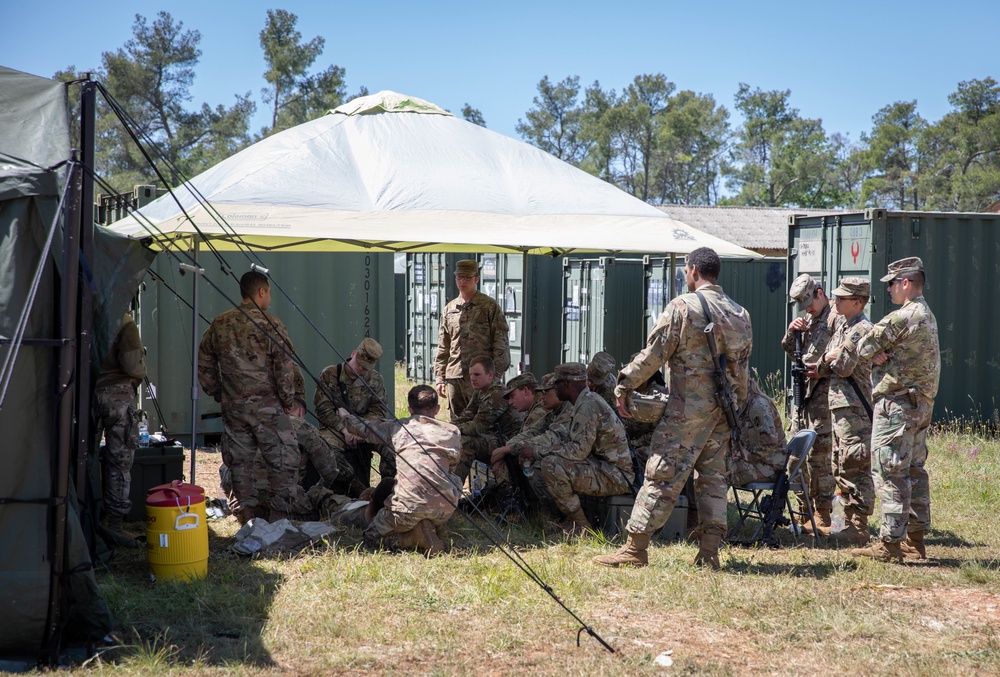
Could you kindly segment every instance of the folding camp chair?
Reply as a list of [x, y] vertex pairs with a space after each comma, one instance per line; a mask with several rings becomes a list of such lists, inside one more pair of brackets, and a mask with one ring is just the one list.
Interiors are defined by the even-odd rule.
[[[798, 541], [797, 524], [792, 524], [797, 516], [807, 516], [813, 528], [813, 539], [816, 546], [816, 528], [811, 502], [808, 496], [808, 488], [805, 484], [802, 466], [816, 438], [816, 433], [811, 430], [801, 430], [787, 444], [785, 466], [772, 481], [752, 482], [732, 488], [739, 519], [727, 536], [727, 541], [734, 544], [749, 545], [765, 545], [777, 548], [779, 544], [774, 533], [775, 527], [790, 526], [794, 542]], [[805, 504], [802, 509], [796, 509], [789, 497], [789, 491], [801, 491], [804, 486]], [[757, 522], [750, 539], [737, 539], [749, 522]], [[748, 501], [741, 500], [741, 493], [750, 494]], [[784, 516], [787, 507], [788, 517]]]

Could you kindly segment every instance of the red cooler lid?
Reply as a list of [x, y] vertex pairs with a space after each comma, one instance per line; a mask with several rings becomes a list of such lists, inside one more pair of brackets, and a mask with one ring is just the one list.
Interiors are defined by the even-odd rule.
[[205, 492], [203, 488], [196, 485], [184, 483], [178, 479], [170, 483], [157, 486], [149, 489], [145, 505], [156, 507], [170, 507], [179, 505], [185, 507], [190, 504], [197, 504], [205, 501]]

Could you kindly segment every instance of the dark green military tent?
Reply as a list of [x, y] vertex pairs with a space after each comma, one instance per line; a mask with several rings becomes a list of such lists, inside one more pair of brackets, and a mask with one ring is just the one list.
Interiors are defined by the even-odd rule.
[[66, 84], [0, 67], [0, 468], [0, 605], [0, 653], [51, 663], [70, 642], [97, 643], [112, 629], [114, 621], [97, 587], [92, 566], [93, 509], [87, 477], [78, 477], [75, 469], [87, 466], [91, 371], [111, 345], [120, 318], [146, 270], [151, 256], [142, 247], [94, 226], [80, 207], [93, 193], [84, 189], [90, 178], [79, 162], [72, 161]]

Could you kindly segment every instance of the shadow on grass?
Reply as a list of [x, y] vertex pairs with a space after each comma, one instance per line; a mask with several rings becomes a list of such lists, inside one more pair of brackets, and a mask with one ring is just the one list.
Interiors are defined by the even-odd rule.
[[925, 536], [925, 543], [930, 546], [938, 546], [964, 548], [984, 547], [990, 544], [975, 542], [971, 542], [961, 537], [954, 532], [949, 530], [945, 530], [931, 529], [929, 533]]
[[744, 560], [734, 555], [738, 551], [731, 551], [728, 558], [723, 557], [723, 566], [722, 571], [728, 573], [764, 576], [780, 576], [802, 578], [809, 578], [820, 580], [828, 578], [837, 573], [843, 572], [845, 568], [852, 569], [858, 566], [852, 562], [844, 563], [827, 562], [801, 563], [761, 563]]
[[281, 583], [281, 576], [254, 566], [249, 560], [227, 553], [232, 538], [216, 537], [210, 529], [208, 573], [206, 579], [187, 583], [164, 580], [151, 583], [145, 549], [117, 551], [108, 571], [98, 576], [98, 582], [117, 621], [116, 635], [122, 644], [116, 651], [105, 654], [105, 658], [125, 665], [159, 671], [192, 664], [211, 665], [241, 665], [257, 668], [272, 667], [276, 665], [263, 641], [264, 631], [272, 603]]

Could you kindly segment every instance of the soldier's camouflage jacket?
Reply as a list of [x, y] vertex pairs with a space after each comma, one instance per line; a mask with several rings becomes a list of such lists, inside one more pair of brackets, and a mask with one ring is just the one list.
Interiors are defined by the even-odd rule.
[[95, 388], [99, 389], [113, 386], [130, 385], [134, 391], [145, 377], [147, 372], [144, 360], [144, 351], [137, 325], [131, 315], [126, 314], [109, 353], [105, 359], [95, 383]]
[[478, 355], [488, 355], [494, 360], [496, 377], [501, 380], [510, 365], [510, 356], [507, 321], [499, 305], [492, 299], [478, 291], [469, 302], [463, 302], [460, 296], [449, 302], [444, 308], [439, 325], [438, 350], [436, 355], [434, 371], [437, 383], [442, 383], [447, 379], [467, 378], [470, 361]]
[[829, 406], [830, 410], [849, 407], [855, 408], [862, 412], [866, 409], [848, 379], [853, 379], [870, 406], [872, 389], [871, 376], [872, 362], [868, 359], [860, 359], [857, 352], [843, 349], [846, 343], [857, 345], [861, 338], [870, 332], [873, 326], [863, 311], [849, 321], [845, 319], [840, 322], [828, 346], [826, 356], [834, 360], [828, 365], [825, 360], [820, 362], [818, 369], [820, 376], [829, 376]]
[[507, 441], [514, 453], [519, 453], [526, 443], [533, 447], [541, 445], [545, 446], [555, 444], [567, 438], [572, 411], [572, 406], [567, 402], [563, 402], [550, 412], [541, 408], [543, 416], [530, 425], [525, 425], [520, 433]]
[[457, 426], [463, 436], [494, 436], [500, 443], [508, 440], [520, 432], [523, 420], [522, 415], [513, 408], [508, 400], [503, 397], [504, 387], [496, 381], [482, 391], [474, 391], [472, 398], [463, 412], [457, 417], [452, 419], [452, 423]]
[[535, 447], [534, 452], [539, 458], [554, 455], [573, 461], [581, 461], [593, 455], [616, 466], [624, 472], [626, 478], [631, 477], [632, 471], [632, 461], [624, 428], [618, 416], [610, 407], [605, 400], [585, 387], [570, 410], [570, 421], [565, 438], [554, 444]]
[[[807, 328], [802, 332], [803, 348], [802, 360], [806, 364], [815, 364], [820, 361], [827, 350], [831, 339], [836, 329], [837, 322], [843, 318], [834, 312], [832, 304], [828, 304], [821, 314], [817, 318], [806, 314]], [[794, 355], [795, 343], [795, 332], [787, 328], [781, 344], [791, 359]], [[806, 378], [806, 398], [810, 397], [820, 382], [816, 379]]]
[[[352, 378], [345, 364], [327, 366], [321, 373], [319, 379], [325, 388], [317, 386], [314, 395], [315, 414], [321, 424], [340, 433], [344, 426], [337, 413], [338, 408], [343, 407], [367, 420], [373, 421], [388, 418], [389, 413], [385, 405], [386, 395], [384, 380], [380, 373], [373, 369], [366, 372], [363, 376]], [[343, 400], [341, 385], [346, 389], [347, 397], [346, 406]]]

